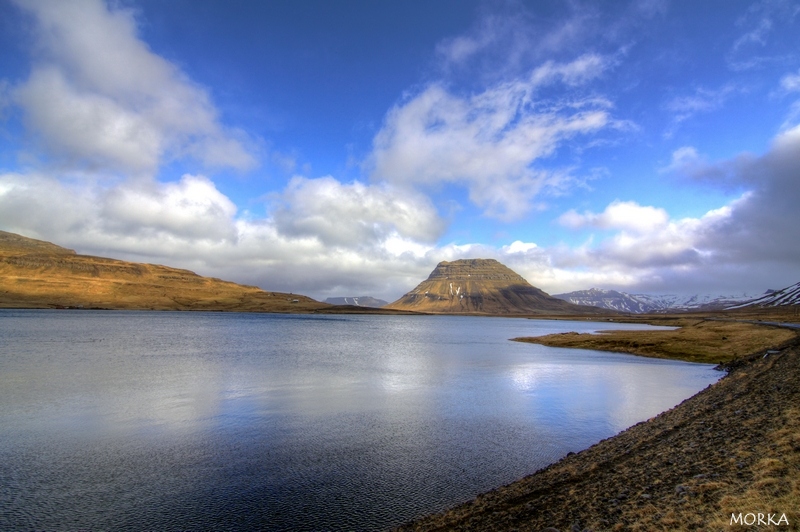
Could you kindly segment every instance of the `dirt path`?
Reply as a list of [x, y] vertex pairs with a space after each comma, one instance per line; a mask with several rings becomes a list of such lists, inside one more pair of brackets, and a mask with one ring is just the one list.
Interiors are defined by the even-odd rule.
[[[778, 352], [740, 360], [728, 376], [669, 411], [564, 459], [526, 478], [483, 495], [448, 512], [427, 517], [407, 525], [401, 530], [543, 530], [550, 526], [561, 531], [584, 530], [800, 530], [800, 342], [796, 340]], [[745, 527], [730, 523], [733, 516], [741, 515], [742, 523], [757, 520], [759, 512], [763, 522], [780, 522], [780, 526]]]

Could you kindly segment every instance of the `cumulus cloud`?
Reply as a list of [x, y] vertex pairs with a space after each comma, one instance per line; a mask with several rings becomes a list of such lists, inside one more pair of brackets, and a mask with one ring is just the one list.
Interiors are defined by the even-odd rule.
[[641, 206], [637, 203], [632, 201], [627, 202], [616, 200], [609, 205], [602, 213], [597, 214], [589, 212], [578, 214], [575, 210], [571, 210], [561, 216], [559, 220], [562, 225], [572, 228], [592, 227], [603, 229], [619, 229], [635, 233], [647, 233], [666, 226], [669, 219], [667, 212], [663, 209], [650, 206]]
[[[398, 294], [433, 267], [435, 244], [446, 226], [427, 197], [411, 189], [386, 184], [342, 183], [330, 176], [316, 179], [295, 177], [281, 190], [270, 195], [267, 213], [261, 216], [239, 210], [208, 176], [187, 174], [177, 179], [160, 181], [154, 175], [173, 159], [196, 158], [208, 166], [251, 167], [255, 162], [245, 134], [223, 126], [208, 93], [188, 79], [176, 66], [155, 54], [137, 36], [135, 15], [123, 9], [110, 9], [100, 0], [53, 1], [49, 0], [18, 0], [19, 6], [33, 17], [36, 49], [30, 76], [20, 83], [0, 86], [0, 106], [19, 106], [41, 159], [24, 172], [0, 173], [0, 228], [51, 241], [88, 253], [189, 268], [204, 274], [257, 284], [267, 289], [306, 292], [319, 297], [357, 289], [359, 293]], [[272, 151], [272, 162], [286, 171], [296, 170], [295, 156]]]
[[800, 250], [796, 244], [800, 238], [800, 210], [796, 209], [800, 201], [800, 125], [776, 136], [769, 151], [763, 156], [744, 160], [735, 166], [730, 178], [735, 180], [752, 190], [745, 200], [734, 206], [730, 221], [707, 241], [708, 246], [715, 245], [731, 260], [759, 263], [775, 261], [784, 262], [792, 273], [799, 276]]
[[353, 248], [371, 247], [391, 238], [396, 246], [400, 245], [399, 239], [408, 239], [409, 241], [431, 243], [436, 241], [444, 229], [444, 224], [428, 198], [420, 194], [383, 185], [368, 185], [358, 182], [344, 184], [330, 176], [316, 179], [294, 177], [281, 195], [279, 203], [273, 214], [276, 226], [280, 233], [292, 237], [315, 237], [325, 245]]
[[608, 101], [596, 98], [567, 102], [537, 101], [537, 89], [549, 84], [578, 85], [603, 74], [610, 62], [602, 56], [588, 54], [568, 63], [547, 62], [533, 70], [527, 78], [495, 85], [477, 94], [462, 96], [452, 94], [441, 84], [433, 84], [395, 107], [388, 113], [382, 128], [375, 137], [371, 159], [372, 179], [402, 185], [434, 186], [440, 183], [458, 183], [468, 188], [470, 200], [483, 209], [487, 215], [506, 220], [516, 219], [529, 210], [536, 195], [562, 188], [570, 176], [563, 170], [546, 170], [533, 166], [536, 161], [551, 155], [568, 140], [576, 136], [590, 134], [618, 125], [610, 115]]
[[237, 236], [231, 224], [238, 208], [205, 176], [184, 175], [179, 182], [159, 184], [151, 183], [119, 186], [111, 189], [103, 194], [101, 208], [98, 214], [110, 230], [132, 236], [145, 236], [158, 233], [195, 240], [228, 241], [235, 242]]
[[[37, 51], [29, 77], [19, 84], [0, 86], [0, 107], [20, 106], [31, 137], [42, 149], [47, 164], [30, 171], [0, 173], [0, 227], [91, 253], [173, 265], [274, 290], [299, 291], [317, 297], [367, 294], [395, 298], [425, 278], [438, 261], [476, 257], [497, 258], [551, 293], [594, 286], [661, 291], [679, 286], [704, 291], [732, 285], [743, 289], [786, 286], [800, 279], [800, 209], [800, 128], [787, 126], [764, 156], [745, 155], [711, 164], [692, 146], [679, 147], [663, 170], [738, 192], [739, 198], [696, 218], [673, 219], [663, 207], [616, 200], [599, 212], [567, 210], [557, 220], [562, 226], [588, 234], [582, 245], [544, 245], [518, 240], [502, 246], [439, 243], [447, 225], [424, 192], [448, 183], [466, 187], [471, 201], [489, 215], [505, 220], [518, 219], [546, 195], [560, 193], [575, 183], [571, 168], [539, 164], [580, 138], [623, 126], [612, 115], [612, 103], [584, 88], [607, 73], [616, 63], [608, 56], [590, 53], [568, 61], [545, 60], [522, 75], [495, 81], [471, 93], [457, 93], [444, 81], [427, 85], [391, 108], [373, 142], [373, 153], [366, 165], [371, 181], [344, 183], [332, 177], [294, 177], [283, 189], [269, 195], [265, 215], [242, 212], [208, 176], [191, 174], [160, 183], [153, 176], [170, 159], [194, 158], [209, 166], [252, 167], [256, 162], [246, 135], [223, 125], [209, 93], [138, 39], [134, 14], [96, 1], [16, 0], [35, 20]], [[678, 124], [696, 114], [716, 110], [741, 89], [728, 85], [675, 98], [665, 105]], [[465, 62], [500, 37], [496, 25], [484, 34], [454, 38], [438, 50], [450, 63]], [[575, 16], [544, 35], [539, 49], [563, 49], [588, 19]], [[290, 174], [299, 168], [295, 155], [272, 152], [272, 162]], [[798, 74], [790, 73], [779, 81], [784, 93], [798, 91]], [[755, 32], [739, 48], [757, 44]], [[743, 271], [750, 285], [742, 288]]]
[[185, 174], [177, 183], [135, 182], [113, 185], [83, 180], [68, 183], [43, 174], [0, 174], [0, 228], [37, 238], [42, 238], [85, 252], [130, 260], [159, 263], [189, 268], [200, 273], [259, 285], [269, 290], [300, 291], [316, 296], [340, 295], [335, 291], [362, 289], [367, 293], [400, 295], [427, 274], [437, 261], [436, 246], [431, 243], [443, 223], [425, 200], [412, 194], [395, 193], [385, 187], [360, 184], [342, 184], [331, 178], [296, 179], [281, 193], [281, 204], [273, 217], [256, 218], [243, 216], [207, 177]]
[[37, 52], [30, 78], [13, 89], [13, 98], [23, 109], [27, 125], [33, 137], [47, 149], [50, 155], [71, 164], [126, 172], [153, 173], [163, 158], [191, 156], [210, 166], [228, 166], [240, 169], [251, 169], [257, 161], [247, 148], [247, 140], [242, 133], [223, 127], [206, 91], [193, 83], [174, 65], [152, 52], [137, 36], [136, 21], [131, 11], [109, 10], [101, 0], [79, 0], [68, 2], [53, 0], [17, 0], [18, 5], [31, 14], [35, 21]]
[[[608, 273], [605, 285], [597, 281], [598, 286], [624, 288], [635, 285], [638, 290], [665, 291], [681, 287], [686, 291], [741, 290], [756, 291], [787, 286], [800, 280], [800, 211], [797, 207], [800, 202], [800, 126], [777, 135], [770, 149], [760, 157], [745, 155], [719, 162], [675, 165], [675, 170], [686, 172], [689, 178], [703, 179], [707, 183], [729, 190], [733, 185], [746, 191], [733, 201], [698, 218], [671, 219], [664, 209], [616, 200], [600, 213], [569, 211], [559, 218], [561, 224], [576, 230], [597, 229], [610, 230], [611, 234], [577, 247], [563, 246], [541, 251], [547, 253], [551, 283], [571, 272], [571, 287], [580, 276], [597, 279]], [[696, 152], [684, 151], [691, 161], [695, 161]]]

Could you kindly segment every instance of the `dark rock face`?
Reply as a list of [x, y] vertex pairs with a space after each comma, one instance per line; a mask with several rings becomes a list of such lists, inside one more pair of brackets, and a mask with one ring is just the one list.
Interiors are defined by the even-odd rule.
[[531, 285], [520, 275], [494, 259], [463, 259], [455, 261], [439, 263], [426, 280], [398, 300], [390, 304], [387, 308], [437, 313], [527, 314], [565, 314], [602, 313], [597, 309], [577, 306], [550, 296], [541, 290]]

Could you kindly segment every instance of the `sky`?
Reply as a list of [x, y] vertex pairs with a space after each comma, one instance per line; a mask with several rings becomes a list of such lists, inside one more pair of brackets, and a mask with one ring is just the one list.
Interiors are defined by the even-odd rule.
[[82, 253], [191, 269], [199, 274], [312, 297], [371, 296], [393, 301], [425, 279], [440, 260], [495, 258], [550, 294], [595, 287], [650, 294], [758, 294], [800, 282], [800, 0], [635, 1], [329, 0], [256, 1], [236, 0], [0, 0], [0, 229], [50, 241]]

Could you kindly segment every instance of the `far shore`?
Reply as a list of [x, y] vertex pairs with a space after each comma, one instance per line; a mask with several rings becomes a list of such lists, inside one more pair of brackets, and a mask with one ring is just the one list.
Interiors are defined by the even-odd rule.
[[751, 354], [765, 351], [795, 338], [797, 333], [789, 329], [747, 322], [718, 320], [701, 317], [673, 317], [669, 324], [675, 326], [675, 330], [634, 331], [618, 330], [605, 330], [595, 334], [570, 332], [543, 336], [514, 338], [515, 341], [534, 343], [554, 347], [577, 348], [627, 353], [650, 357], [674, 359], [700, 363], [725, 364]]

